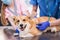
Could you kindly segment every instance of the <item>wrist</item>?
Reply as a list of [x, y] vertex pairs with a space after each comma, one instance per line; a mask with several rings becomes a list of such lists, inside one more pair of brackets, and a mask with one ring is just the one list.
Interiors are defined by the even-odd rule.
[[54, 23], [52, 22], [50, 22], [50, 26], [54, 26]]
[[50, 26], [50, 22], [48, 20], [48, 26]]
[[37, 12], [36, 11], [32, 11], [32, 12], [31, 16], [34, 17], [36, 16]]
[[48, 28], [50, 26], [50, 22], [48, 21], [46, 21], [45, 24]]

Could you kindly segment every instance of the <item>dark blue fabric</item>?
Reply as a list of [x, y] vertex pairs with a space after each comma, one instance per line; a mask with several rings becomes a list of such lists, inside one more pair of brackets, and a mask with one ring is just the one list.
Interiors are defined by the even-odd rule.
[[[49, 16], [50, 13], [50, 16], [57, 18], [60, 18], [60, 10], [59, 12], [60, 8], [59, 10], [60, 5], [59, 7], [60, 3], [59, 4], [60, 0], [30, 0], [30, 3], [33, 5], [39, 6], [40, 12], [40, 16]], [[47, 7], [48, 5], [48, 9]], [[57, 14], [58, 14], [58, 15], [57, 16]]]

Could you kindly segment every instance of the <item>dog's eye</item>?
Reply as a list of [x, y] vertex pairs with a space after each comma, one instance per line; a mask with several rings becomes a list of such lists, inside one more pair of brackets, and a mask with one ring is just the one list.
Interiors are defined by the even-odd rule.
[[18, 19], [17, 22], [20, 22]]
[[23, 21], [26, 21], [24, 18]]
[[12, 19], [15, 20], [15, 18]]
[[31, 19], [31, 17], [27, 17], [30, 19]]

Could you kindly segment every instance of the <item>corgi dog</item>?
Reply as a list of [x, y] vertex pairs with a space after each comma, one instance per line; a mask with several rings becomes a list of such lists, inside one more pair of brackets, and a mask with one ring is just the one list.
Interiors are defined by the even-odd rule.
[[[14, 16], [13, 18], [12, 16], [13, 22], [18, 29], [20, 33], [20, 37], [32, 37], [38, 35], [40, 35], [44, 32], [48, 32], [46, 31], [51, 30], [51, 32], [56, 32], [60, 30], [59, 26], [52, 26], [47, 28], [46, 30], [42, 31], [41, 31], [36, 28], [36, 24], [42, 23], [43, 22], [48, 21], [48, 18], [49, 17], [40, 17], [31, 19], [30, 17], [26, 16]], [[50, 17], [50, 21], [48, 22], [52, 22], [53, 23], [56, 19], [52, 17]]]
[[12, 17], [13, 21], [13, 22], [18, 29], [20, 33], [20, 37], [31, 37], [42, 34], [43, 33], [39, 31], [36, 27], [36, 26], [35, 22], [31, 19], [29, 18], [31, 17], [25, 16], [14, 16], [16, 17]]

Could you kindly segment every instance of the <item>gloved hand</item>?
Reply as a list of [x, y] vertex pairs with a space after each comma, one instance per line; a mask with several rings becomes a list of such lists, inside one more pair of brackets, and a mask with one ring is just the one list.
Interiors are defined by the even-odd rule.
[[19, 36], [19, 32], [20, 33], [18, 29], [16, 29], [14, 35], [15, 36]]
[[19, 30], [17, 29], [16, 28], [15, 33], [19, 33]]
[[44, 22], [39, 24], [37, 24], [36, 28], [41, 31], [44, 31], [47, 27], [51, 26], [50, 25], [49, 21]]
[[12, 3], [12, 0], [1, 0], [4, 4], [9, 5]]

